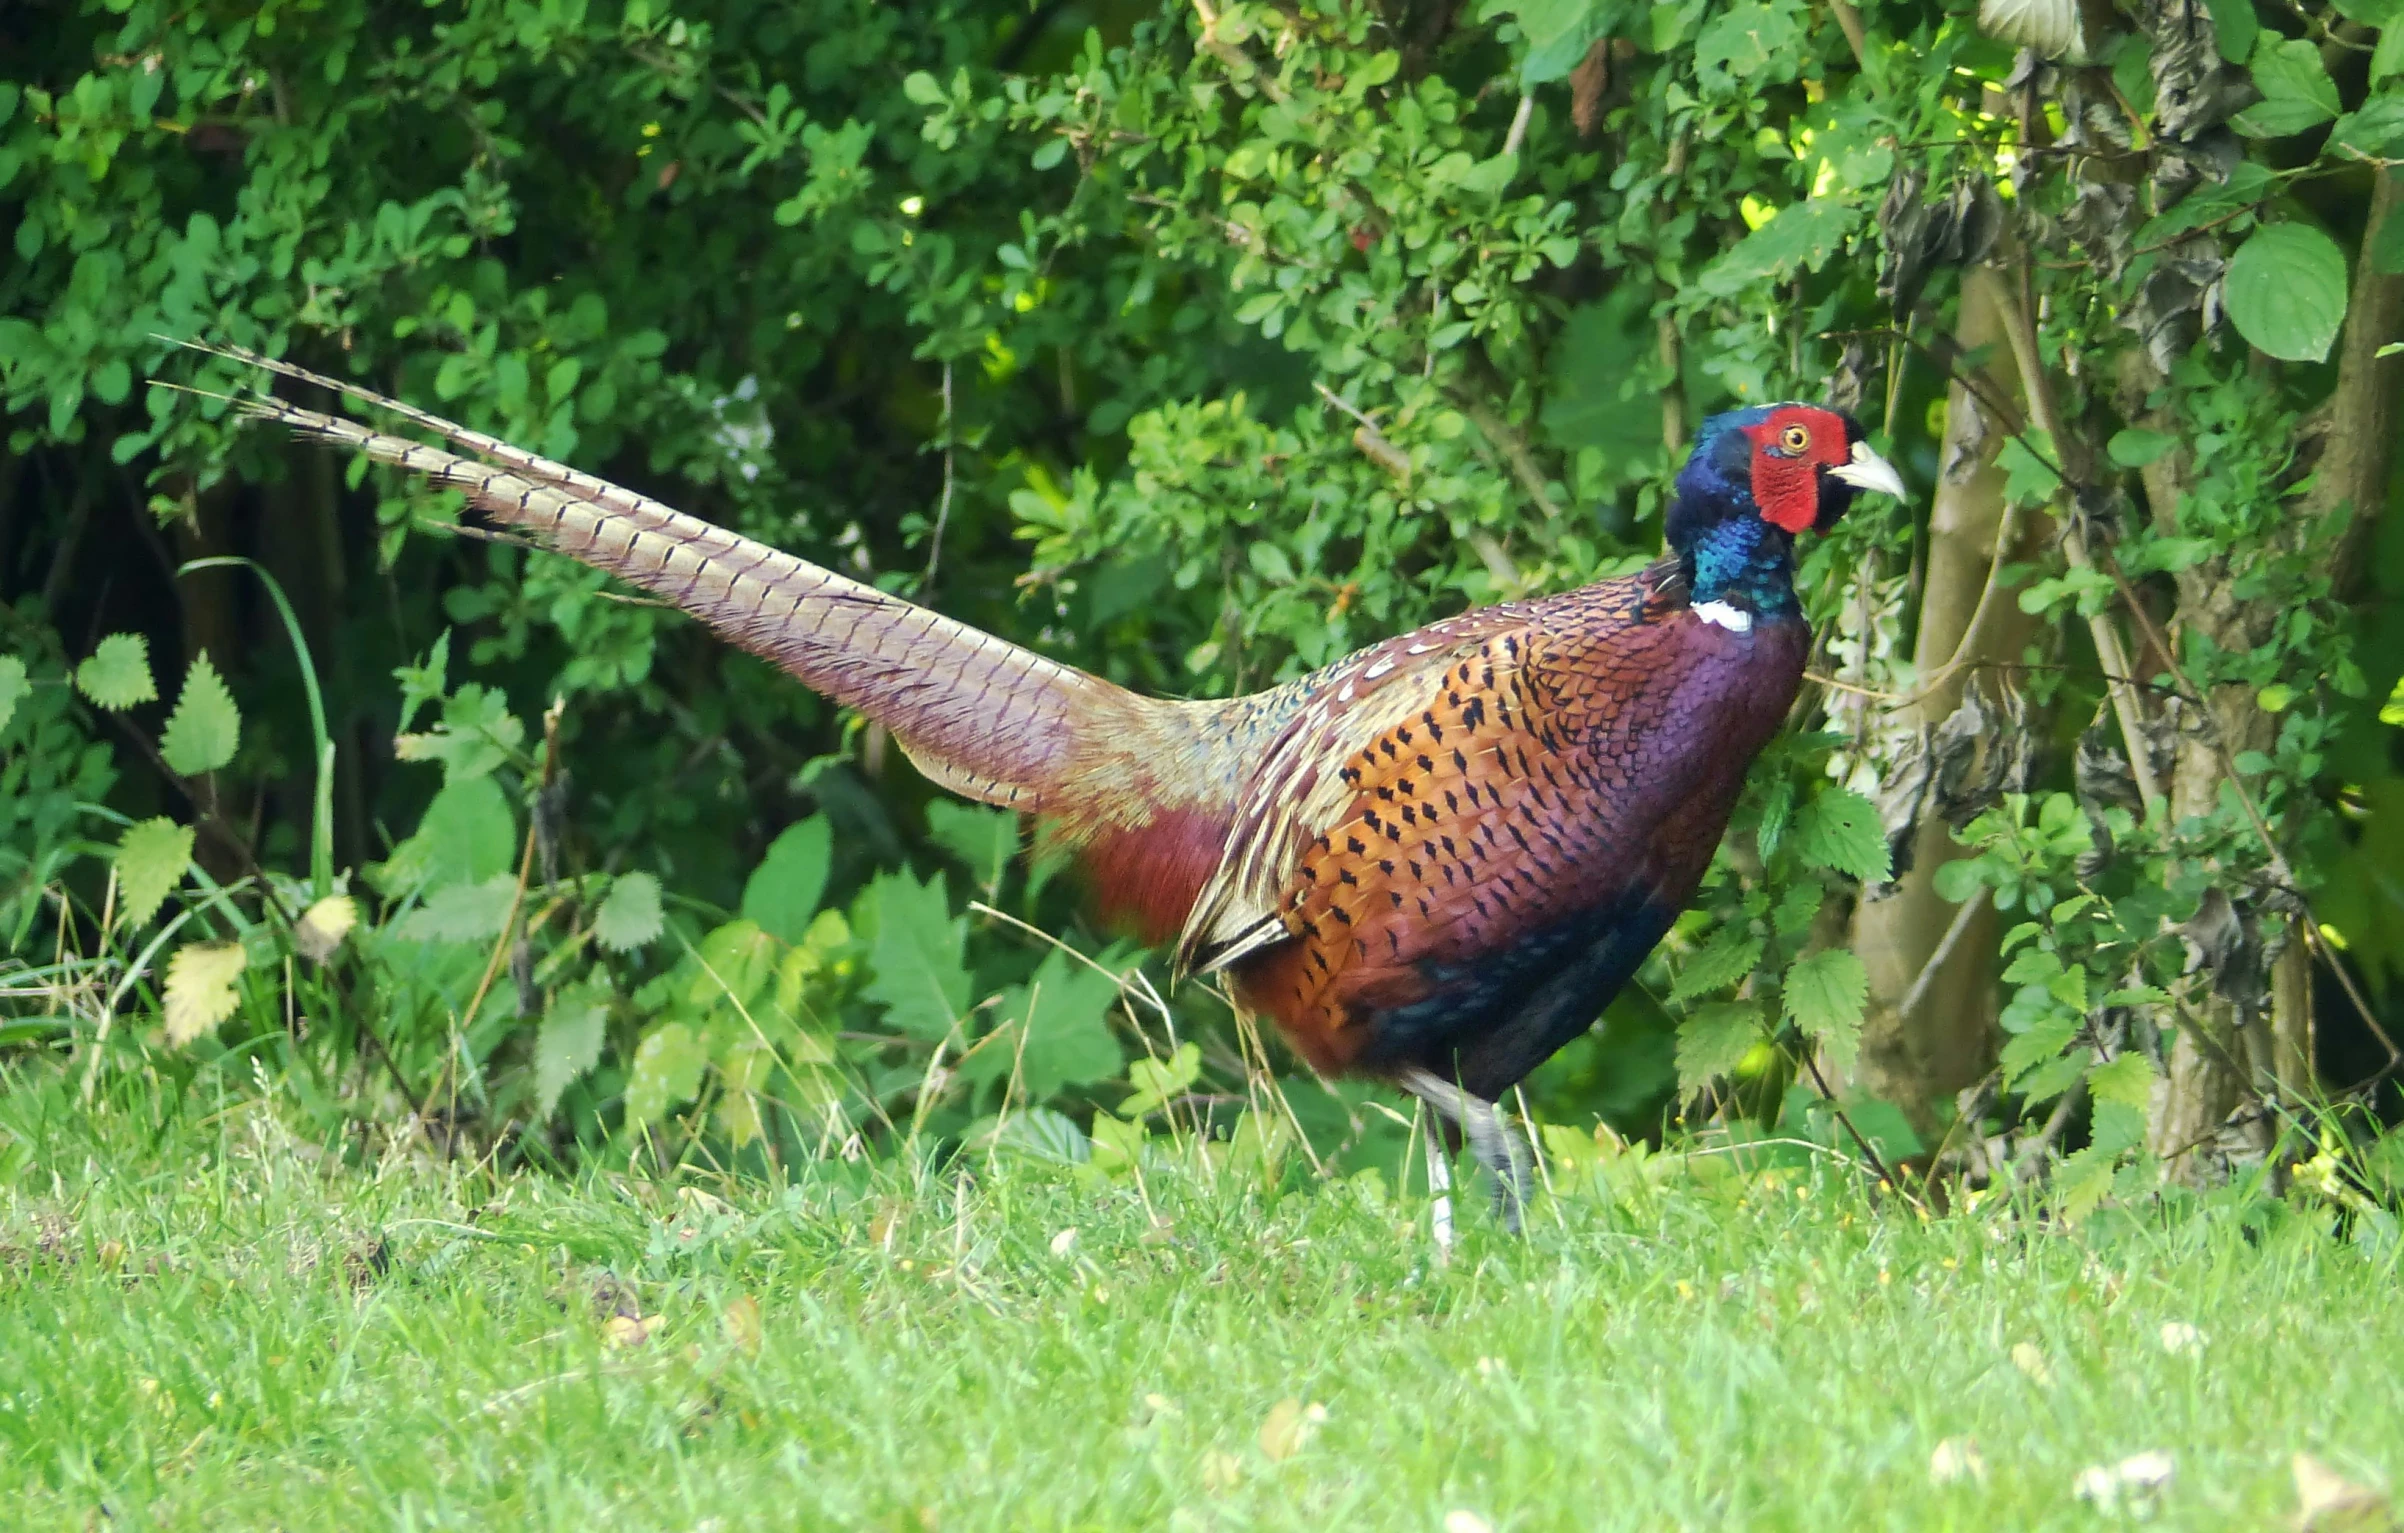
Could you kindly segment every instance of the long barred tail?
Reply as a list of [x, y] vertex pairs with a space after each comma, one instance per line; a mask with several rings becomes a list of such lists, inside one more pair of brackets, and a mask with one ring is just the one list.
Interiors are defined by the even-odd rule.
[[275, 359], [231, 348], [201, 348], [359, 399], [444, 439], [452, 448], [431, 446], [257, 393], [237, 400], [244, 412], [461, 490], [490, 519], [527, 532], [554, 549], [636, 584], [698, 617], [732, 642], [785, 668], [808, 686], [887, 725], [924, 773], [955, 792], [993, 805], [1056, 815], [1074, 839], [1146, 822], [1161, 790], [1158, 752], [1191, 749], [1196, 737], [1185, 706], [1154, 702], [889, 594], [440, 417]]

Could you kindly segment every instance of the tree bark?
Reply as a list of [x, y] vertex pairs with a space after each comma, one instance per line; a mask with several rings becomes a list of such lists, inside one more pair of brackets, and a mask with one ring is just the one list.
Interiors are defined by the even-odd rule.
[[[2173, 1177], [2192, 1183], [2211, 1179], [2219, 1167], [2214, 1144], [2268, 1151], [2274, 1130], [2267, 1112], [2256, 1112], [2238, 1133], [2227, 1133], [2232, 1113], [2266, 1095], [2296, 1096], [2311, 1086], [2312, 1015], [2309, 965], [2300, 924], [2290, 922], [2290, 946], [2271, 967], [2262, 1006], [2248, 1009], [2198, 984], [2177, 1030], [2154, 1101], [2149, 1140]], [[2398, 428], [2399, 358], [2380, 359], [2378, 350], [2404, 327], [2404, 278], [2379, 273], [2370, 257], [2384, 220], [2404, 214], [2398, 177], [2379, 170], [2340, 347], [2338, 381], [2330, 400], [2305, 427], [2304, 455], [2315, 478], [2301, 501], [2297, 535], [2310, 536], [2331, 516], [2350, 518], [2335, 545], [2334, 582], [2340, 600], [2358, 571], [2381, 512]], [[2260, 710], [2250, 689], [2224, 685], [2204, 700], [2205, 719], [2183, 720], [2170, 786], [2172, 820], [2213, 813], [2231, 760], [2274, 743], [2278, 720]], [[2214, 559], [2180, 574], [2176, 627], [2237, 653], [2267, 641], [2284, 613], [2237, 600], [2225, 559]], [[2150, 464], [2143, 476], [2155, 519], [2167, 528], [2181, 490], [2183, 451]]]
[[[1869, 996], [1853, 1088], [1901, 1108], [1925, 1137], [1938, 1128], [1942, 1106], [1987, 1070], [1995, 1049], [1996, 916], [1982, 903], [1907, 1015], [1901, 1008], [1952, 928], [1960, 909], [1936, 894], [1934, 876], [1948, 862], [1965, 854], [1943, 819], [1924, 809], [1910, 838], [1910, 863], [1884, 898], [1861, 900], [1855, 912], [1852, 944], [1869, 974]], [[1949, 394], [1914, 655], [1921, 691], [1878, 721], [1879, 732], [1892, 742], [1922, 741], [1960, 706], [1967, 687], [1986, 663], [2018, 661], [2036, 626], [2005, 593], [1978, 612], [2006, 523], [2005, 476], [1994, 464], [2008, 427], [1993, 419], [1958, 381]], [[1977, 266], [1964, 273], [1957, 338], [1965, 354], [1983, 353], [1980, 385], [1995, 398], [2014, 399], [2020, 390], [2005, 338], [2003, 279], [1989, 267]], [[2041, 516], [2024, 516], [2006, 560], [2030, 558], [2041, 539]]]

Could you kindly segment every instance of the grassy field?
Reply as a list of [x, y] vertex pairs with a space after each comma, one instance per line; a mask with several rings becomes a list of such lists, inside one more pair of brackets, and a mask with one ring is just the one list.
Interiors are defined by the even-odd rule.
[[[1421, 1207], [1345, 1182], [1264, 1198], [1162, 1170], [1140, 1191], [1034, 1166], [914, 1179], [890, 1168], [771, 1184], [508, 1177], [414, 1155], [354, 1168], [294, 1138], [273, 1106], [247, 1101], [165, 1131], [22, 1084], [0, 1104], [0, 1522], [56, 1527], [1061, 1528], [2086, 1528], [2121, 1520], [2074, 1495], [2080, 1471], [2160, 1449], [2175, 1471], [2152, 1505], [2154, 1527], [2291, 1526], [2298, 1449], [2380, 1489], [2404, 1452], [2404, 1319], [2392, 1256], [2365, 1252], [2314, 1214], [2228, 1200], [2149, 1220], [2106, 1216], [2063, 1234], [2001, 1207], [1925, 1220], [1826, 1176], [1669, 1173], [1642, 1195], [1544, 1200], [1523, 1243], [1473, 1217], [1451, 1262], [1435, 1262]], [[1973, 1437], [1983, 1475], [1931, 1476], [1941, 1442]]]

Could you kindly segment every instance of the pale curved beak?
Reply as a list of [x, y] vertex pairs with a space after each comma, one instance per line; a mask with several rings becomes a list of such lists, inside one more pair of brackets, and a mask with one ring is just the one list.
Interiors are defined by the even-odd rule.
[[1907, 490], [1896, 469], [1886, 460], [1863, 443], [1856, 442], [1852, 447], [1850, 461], [1829, 471], [1832, 477], [1858, 489], [1884, 493], [1899, 499], [1909, 499]]

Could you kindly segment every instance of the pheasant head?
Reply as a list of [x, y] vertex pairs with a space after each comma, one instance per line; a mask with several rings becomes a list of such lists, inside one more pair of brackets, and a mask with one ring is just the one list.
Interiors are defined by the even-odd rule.
[[1896, 469], [1866, 445], [1860, 425], [1842, 412], [1802, 403], [1780, 403], [1724, 413], [1707, 419], [1680, 474], [1666, 520], [1667, 541], [1687, 577], [1695, 605], [1737, 602], [1738, 609], [1773, 613], [1793, 611], [1792, 540], [1804, 530], [1826, 532], [1843, 516], [1857, 493], [1865, 490], [1902, 497], [1906, 491]]

